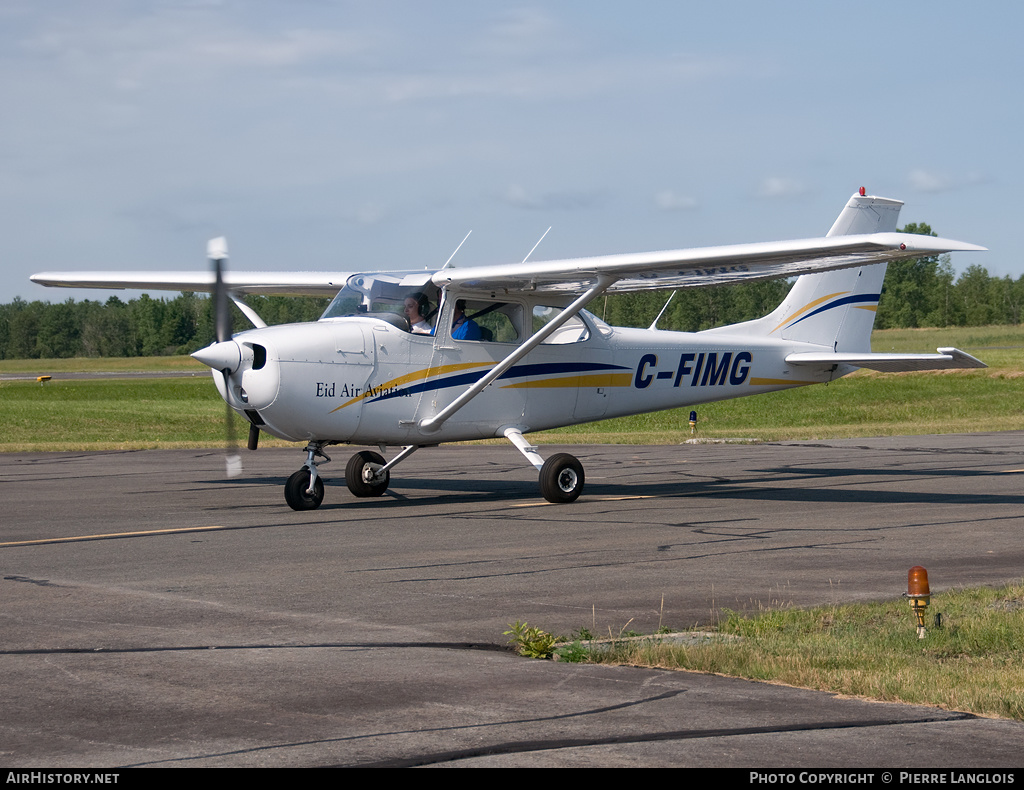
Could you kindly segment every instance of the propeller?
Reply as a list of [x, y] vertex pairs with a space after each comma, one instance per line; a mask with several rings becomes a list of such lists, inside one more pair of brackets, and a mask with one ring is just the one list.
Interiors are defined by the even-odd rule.
[[226, 238], [219, 237], [208, 241], [207, 254], [214, 267], [215, 280], [213, 293], [215, 316], [215, 337], [217, 342], [222, 342], [232, 339], [232, 318], [229, 303], [229, 296], [223, 278], [224, 269], [228, 256]]
[[[213, 265], [215, 278], [213, 293], [216, 343], [223, 343], [232, 340], [232, 318], [230, 306], [230, 298], [223, 276], [228, 254], [226, 239], [222, 236], [208, 241], [207, 254]], [[241, 457], [239, 453], [233, 411], [229, 402], [231, 390], [230, 374], [233, 368], [225, 361], [220, 369], [224, 379], [226, 397], [225, 404], [226, 411], [225, 446], [226, 472], [228, 477], [239, 476], [242, 471]], [[254, 449], [255, 442], [250, 429], [249, 448]]]

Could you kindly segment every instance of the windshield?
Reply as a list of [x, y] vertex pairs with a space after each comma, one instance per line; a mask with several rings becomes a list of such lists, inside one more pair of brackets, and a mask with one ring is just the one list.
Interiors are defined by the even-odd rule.
[[581, 310], [580, 314], [584, 316], [593, 324], [600, 334], [607, 336], [613, 334], [613, 328], [600, 318], [593, 313], [586, 310]]
[[414, 274], [358, 274], [351, 276], [324, 312], [321, 319], [372, 314], [388, 314], [403, 315], [406, 298], [413, 294], [422, 293], [429, 285], [429, 272], [418, 272]]

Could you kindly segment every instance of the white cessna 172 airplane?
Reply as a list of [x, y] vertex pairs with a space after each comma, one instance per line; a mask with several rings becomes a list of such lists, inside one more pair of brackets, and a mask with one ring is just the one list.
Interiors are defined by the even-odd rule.
[[[324, 485], [318, 471], [327, 445], [348, 444], [403, 448], [389, 461], [374, 451], [358, 451], [346, 465], [346, 485], [358, 497], [381, 496], [389, 486], [391, 470], [417, 449], [446, 442], [506, 437], [539, 472], [541, 493], [550, 502], [574, 502], [584, 487], [584, 470], [577, 458], [561, 452], [545, 460], [523, 435], [565, 425], [727, 399], [834, 380], [861, 367], [884, 371], [986, 367], [982, 362], [954, 348], [940, 348], [937, 354], [872, 354], [869, 339], [888, 261], [984, 248], [951, 240], [896, 232], [900, 201], [867, 195], [861, 187], [823, 238], [464, 268], [447, 265], [436, 271], [337, 273], [221, 272], [227, 254], [224, 239], [211, 240], [208, 252], [215, 265], [213, 272], [121, 272], [39, 273], [30, 279], [47, 286], [151, 289], [212, 292], [219, 303], [217, 341], [192, 356], [209, 366], [225, 403], [250, 423], [249, 447], [254, 450], [261, 430], [286, 440], [306, 442], [306, 462], [285, 483], [285, 501], [296, 510], [316, 509], [324, 498]], [[763, 318], [695, 333], [611, 327], [583, 308], [601, 294], [651, 289], [702, 287], [799, 275], [783, 304]], [[243, 294], [336, 295], [318, 322], [268, 327], [241, 299]], [[232, 334], [226, 298], [232, 299], [257, 328]]]

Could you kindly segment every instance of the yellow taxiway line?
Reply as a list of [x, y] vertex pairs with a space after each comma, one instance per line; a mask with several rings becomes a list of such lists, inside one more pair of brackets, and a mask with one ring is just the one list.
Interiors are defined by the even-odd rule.
[[53, 543], [64, 543], [130, 537], [149, 536], [182, 533], [198, 532], [228, 529], [224, 526], [208, 526], [202, 527], [179, 528], [118, 533], [111, 533], [90, 535], [57, 537], [32, 540], [0, 543], [0, 548], [35, 545]]
[[[662, 498], [663, 495], [623, 495], [621, 496], [587, 497], [585, 502], [606, 502], [645, 499]], [[556, 504], [545, 501], [539, 501], [537, 502], [523, 503], [508, 506], [511, 508], [520, 508], [546, 506]]]

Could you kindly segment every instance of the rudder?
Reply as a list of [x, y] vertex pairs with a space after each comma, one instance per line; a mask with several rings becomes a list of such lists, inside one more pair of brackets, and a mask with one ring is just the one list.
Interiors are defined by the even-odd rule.
[[[870, 351], [870, 337], [885, 275], [886, 263], [799, 276], [784, 301], [774, 312], [754, 323], [768, 336], [820, 345], [839, 352]], [[849, 200], [827, 235], [831, 236], [895, 232], [902, 201], [864, 195], [863, 190]]]

